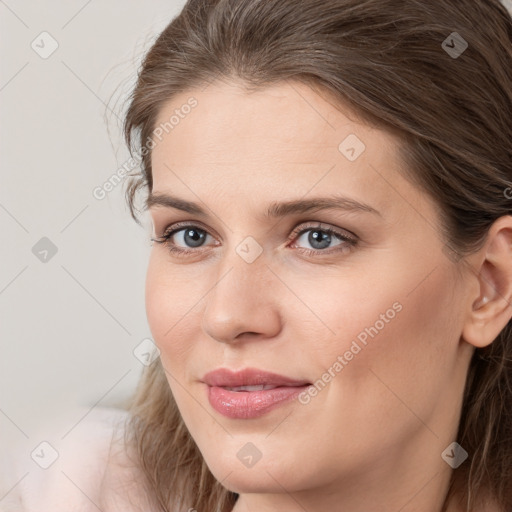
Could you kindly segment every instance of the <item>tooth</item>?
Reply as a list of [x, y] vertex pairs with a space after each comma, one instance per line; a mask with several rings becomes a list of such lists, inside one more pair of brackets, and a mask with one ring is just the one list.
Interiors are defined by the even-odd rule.
[[224, 388], [231, 391], [255, 391], [271, 389], [272, 389], [278, 386], [270, 385], [252, 385], [248, 386], [228, 387]]

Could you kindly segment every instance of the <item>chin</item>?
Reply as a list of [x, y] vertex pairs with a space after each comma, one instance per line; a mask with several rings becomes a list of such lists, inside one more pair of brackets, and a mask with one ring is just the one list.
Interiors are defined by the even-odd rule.
[[239, 494], [254, 493], [266, 494], [281, 493], [283, 486], [289, 489], [290, 482], [286, 481], [279, 477], [276, 478], [273, 472], [273, 479], [264, 469], [253, 473], [250, 469], [244, 472], [233, 472], [226, 478], [226, 472], [219, 474], [214, 474], [217, 480], [221, 482], [224, 487], [231, 491]]
[[[235, 459], [227, 459], [225, 454], [212, 454], [212, 456], [205, 459], [210, 470], [214, 476], [224, 487], [233, 492], [240, 493], [282, 493], [283, 486], [290, 491], [296, 491], [309, 487], [314, 475], [302, 475], [292, 468], [297, 465], [291, 461], [285, 466], [279, 464], [279, 458], [276, 454], [277, 462], [267, 454], [268, 461], [261, 459], [251, 467], [246, 467], [235, 455]], [[215, 463], [208, 463], [213, 459]]]

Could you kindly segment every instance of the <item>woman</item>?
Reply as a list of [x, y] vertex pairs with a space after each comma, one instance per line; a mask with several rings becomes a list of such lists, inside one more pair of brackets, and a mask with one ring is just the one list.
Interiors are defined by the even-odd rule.
[[[512, 19], [499, 1], [430, 2], [378, 0], [229, 1], [190, 1], [158, 38], [144, 60], [125, 120], [127, 142], [142, 160], [142, 175], [126, 190], [132, 210], [136, 191], [144, 187], [154, 229], [146, 292], [147, 316], [161, 358], [147, 370], [133, 405], [131, 430], [149, 488], [161, 510], [247, 510], [512, 511], [512, 372], [512, 248]], [[225, 388], [246, 385], [285, 385], [280, 391], [230, 391]], [[340, 209], [323, 209], [334, 196], [344, 196]]]
[[160, 35], [144, 59], [125, 119], [125, 135], [134, 157], [141, 160], [141, 174], [133, 177], [126, 191], [132, 216], [137, 220], [135, 198], [141, 189], [153, 224], [153, 244], [147, 273], [146, 312], [160, 358], [147, 367], [129, 409], [123, 448], [111, 452], [95, 504], [105, 510], [189, 511], [295, 511], [510, 512], [512, 508], [512, 18], [499, 0], [422, 1], [370, 0], [191, 0]]

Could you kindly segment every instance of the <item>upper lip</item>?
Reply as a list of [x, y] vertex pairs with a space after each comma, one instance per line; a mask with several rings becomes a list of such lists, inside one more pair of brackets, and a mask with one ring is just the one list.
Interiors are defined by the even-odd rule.
[[292, 386], [297, 386], [311, 384], [307, 381], [294, 379], [278, 374], [255, 368], [247, 368], [236, 372], [226, 368], [219, 368], [205, 374], [201, 380], [210, 386], [231, 387], [257, 385]]

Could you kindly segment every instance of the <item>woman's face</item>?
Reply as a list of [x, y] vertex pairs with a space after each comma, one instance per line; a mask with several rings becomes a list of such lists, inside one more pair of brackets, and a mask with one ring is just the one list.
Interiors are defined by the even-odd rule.
[[[150, 201], [155, 238], [176, 228], [167, 245], [154, 242], [148, 268], [146, 294], [147, 318], [173, 393], [185, 423], [214, 475], [224, 486], [238, 493], [277, 493], [290, 501], [287, 492], [319, 493], [323, 498], [344, 488], [372, 483], [367, 492], [398, 492], [384, 485], [405, 475], [418, 492], [437, 471], [449, 468], [440, 455], [455, 437], [465, 376], [472, 347], [460, 339], [467, 291], [441, 241], [439, 210], [430, 198], [400, 175], [397, 142], [392, 135], [352, 120], [303, 84], [283, 83], [250, 94], [236, 84], [212, 83], [205, 90], [193, 89], [173, 98], [159, 113], [152, 157], [154, 197], [168, 195], [194, 204], [205, 213], [183, 211], [157, 199]], [[289, 398], [266, 409], [257, 409], [266, 395], [271, 400], [280, 393], [253, 395], [256, 406], [247, 410], [234, 405], [255, 392], [215, 390], [225, 409], [212, 407], [204, 375], [220, 367], [236, 371], [252, 367], [311, 384]], [[315, 207], [307, 211], [281, 206], [296, 201], [314, 202]], [[323, 208], [319, 198], [339, 199], [339, 207]], [[189, 253], [170, 252], [170, 246]], [[281, 215], [266, 215], [270, 208]]]

